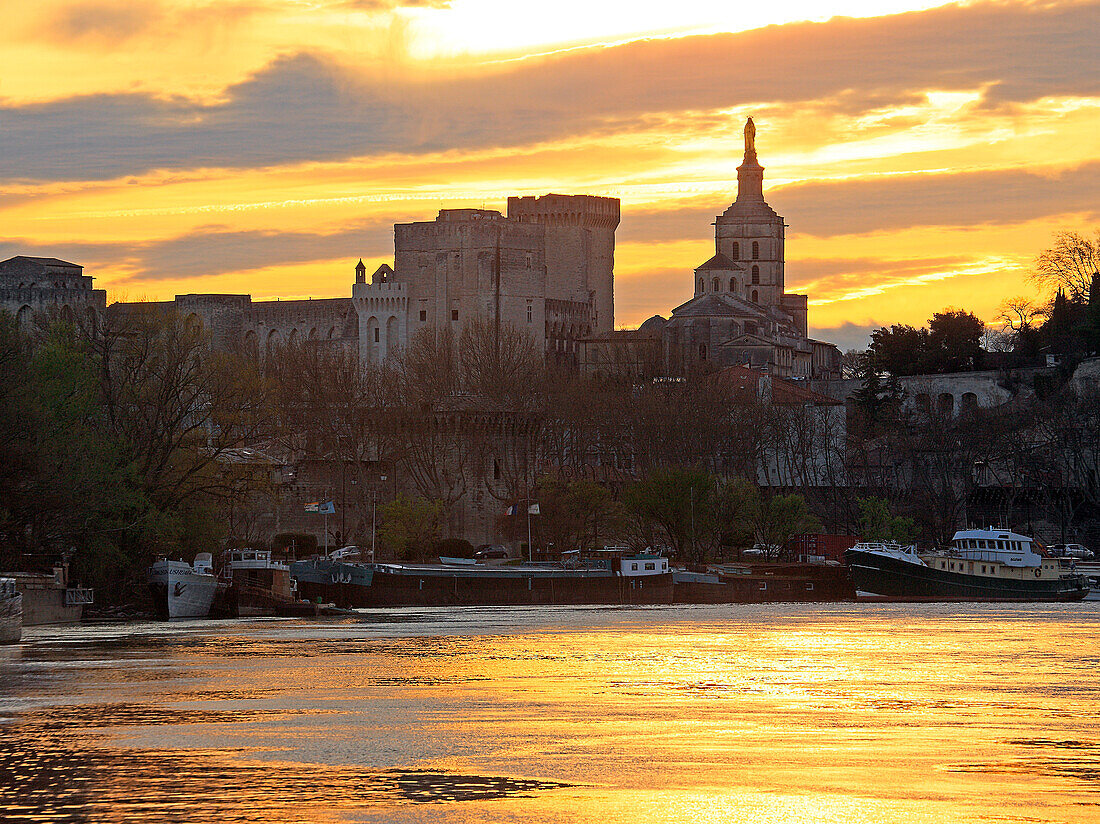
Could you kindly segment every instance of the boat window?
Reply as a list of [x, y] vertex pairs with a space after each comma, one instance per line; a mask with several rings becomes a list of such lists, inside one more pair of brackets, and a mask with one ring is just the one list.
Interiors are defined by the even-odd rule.
[[632, 571], [634, 571], [638, 570], [638, 564], [636, 563], [632, 563], [631, 567]]
[[655, 563], [646, 563], [645, 566], [645, 570], [654, 570], [657, 568], [656, 567]]

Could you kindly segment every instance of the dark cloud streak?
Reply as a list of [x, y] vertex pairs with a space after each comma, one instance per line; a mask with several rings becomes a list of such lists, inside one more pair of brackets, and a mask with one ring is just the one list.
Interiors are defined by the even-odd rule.
[[627, 131], [653, 115], [714, 110], [752, 104], [833, 106], [848, 114], [912, 100], [926, 89], [991, 89], [990, 106], [1032, 100], [1049, 95], [1100, 96], [1094, 32], [1100, 29], [1100, 3], [1064, 6], [989, 3], [883, 17], [773, 26], [745, 33], [640, 41], [613, 47], [587, 49], [503, 65], [478, 76], [417, 81], [355, 72], [307, 54], [282, 57], [249, 79], [226, 90], [225, 101], [207, 105], [140, 94], [99, 95], [24, 106], [0, 106], [0, 181], [105, 179], [157, 169], [216, 167], [243, 168], [401, 152], [413, 153], [518, 146], [596, 132]]

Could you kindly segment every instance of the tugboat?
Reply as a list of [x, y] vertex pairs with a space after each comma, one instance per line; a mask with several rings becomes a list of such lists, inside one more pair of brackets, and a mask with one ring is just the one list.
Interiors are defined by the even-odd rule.
[[269, 550], [242, 549], [225, 552], [220, 578], [227, 586], [224, 597], [217, 602], [215, 611], [219, 614], [230, 617], [250, 617], [283, 615], [294, 611], [298, 604], [288, 564], [273, 560]]
[[1087, 579], [1076, 571], [1071, 563], [1043, 556], [1036, 552], [1031, 538], [1010, 531], [992, 528], [956, 531], [949, 549], [918, 554], [914, 548], [884, 543], [859, 543], [844, 553], [858, 597], [864, 600], [960, 601], [1072, 601], [1084, 599], [1089, 590]]
[[211, 553], [197, 553], [193, 564], [161, 558], [148, 569], [148, 582], [158, 617], [162, 620], [190, 618], [203, 618], [209, 616], [219, 584], [214, 574]]
[[0, 644], [8, 644], [19, 643], [21, 639], [22, 621], [22, 595], [18, 590], [15, 578], [0, 578]]

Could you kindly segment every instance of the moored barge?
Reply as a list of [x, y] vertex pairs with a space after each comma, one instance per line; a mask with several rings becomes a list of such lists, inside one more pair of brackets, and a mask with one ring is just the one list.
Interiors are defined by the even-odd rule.
[[1072, 563], [1035, 553], [1032, 538], [1009, 531], [990, 528], [957, 531], [948, 550], [919, 553], [914, 548], [882, 543], [860, 543], [845, 552], [845, 557], [857, 592], [861, 598], [919, 601], [1072, 601], [1084, 599], [1089, 590], [1087, 579], [1075, 571]]

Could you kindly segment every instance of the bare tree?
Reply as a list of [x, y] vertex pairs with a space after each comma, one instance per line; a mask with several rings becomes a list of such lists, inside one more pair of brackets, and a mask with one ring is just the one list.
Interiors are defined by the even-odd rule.
[[1071, 302], [1084, 303], [1088, 301], [1092, 280], [1100, 268], [1100, 229], [1092, 240], [1077, 232], [1066, 231], [1055, 234], [1055, 245], [1035, 258], [1030, 278], [1042, 291], [1053, 294], [1059, 289], [1063, 289]]

